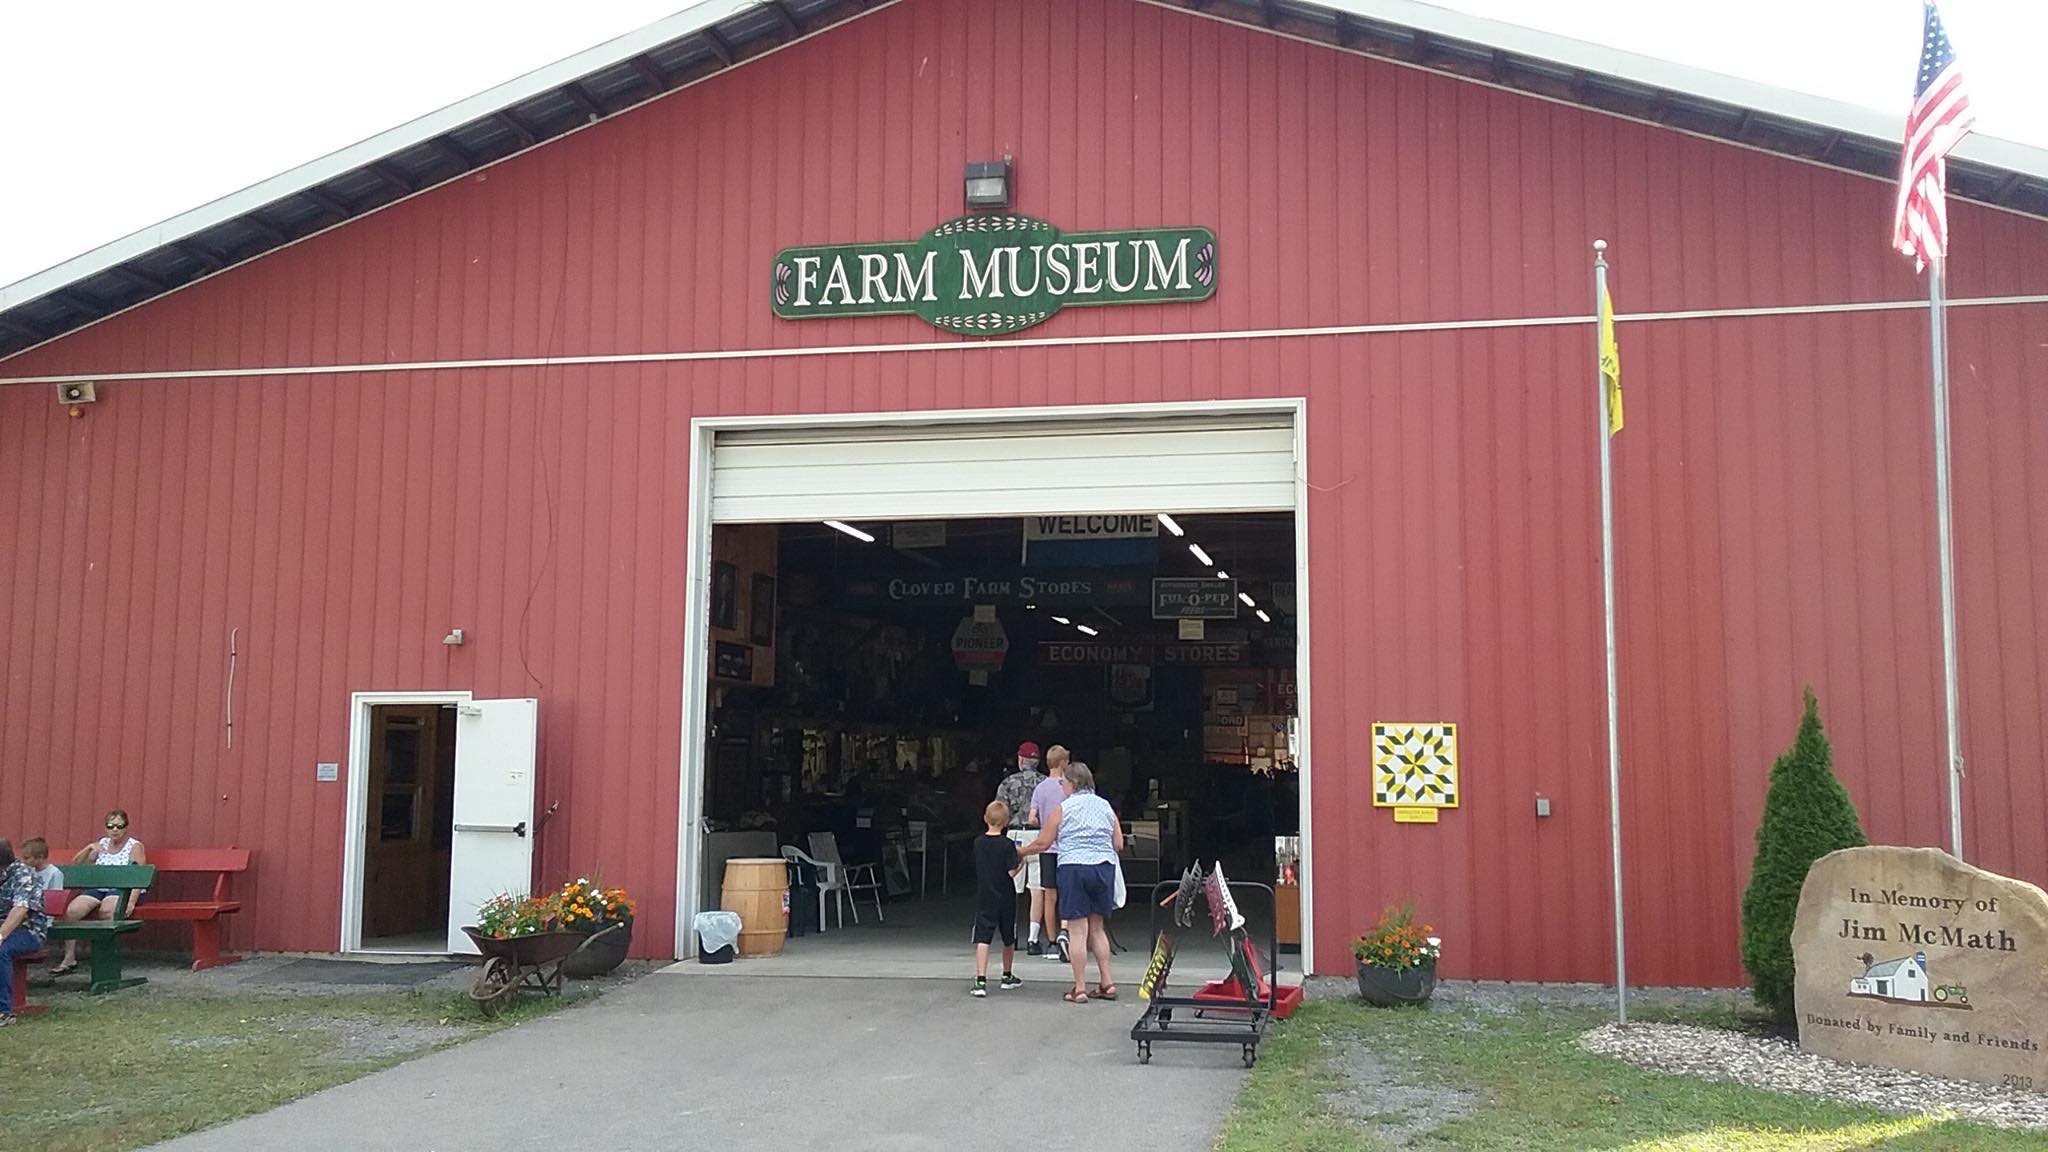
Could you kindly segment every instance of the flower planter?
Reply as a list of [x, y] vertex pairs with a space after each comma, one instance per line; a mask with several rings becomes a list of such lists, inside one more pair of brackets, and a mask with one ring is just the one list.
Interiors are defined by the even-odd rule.
[[627, 956], [631, 940], [631, 921], [603, 929], [593, 934], [584, 945], [565, 959], [562, 966], [563, 974], [574, 979], [586, 979], [608, 974], [618, 967]]
[[1380, 1007], [1393, 1007], [1419, 1005], [1429, 1000], [1436, 985], [1437, 977], [1434, 962], [1402, 970], [1387, 969], [1361, 963], [1356, 966], [1357, 981], [1361, 997], [1368, 1003]]

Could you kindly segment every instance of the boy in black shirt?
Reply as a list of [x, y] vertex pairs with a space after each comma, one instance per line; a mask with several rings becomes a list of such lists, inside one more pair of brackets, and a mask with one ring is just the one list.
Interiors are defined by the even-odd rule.
[[1016, 895], [1013, 876], [1021, 865], [1017, 844], [1008, 837], [1010, 807], [998, 799], [990, 803], [984, 811], [985, 835], [976, 839], [974, 850], [976, 870], [976, 912], [973, 935], [976, 951], [976, 975], [970, 994], [976, 997], [986, 997], [990, 945], [999, 932], [1003, 942], [1003, 971], [999, 987], [1006, 990], [1021, 987], [1022, 981], [1012, 973], [1016, 941]]

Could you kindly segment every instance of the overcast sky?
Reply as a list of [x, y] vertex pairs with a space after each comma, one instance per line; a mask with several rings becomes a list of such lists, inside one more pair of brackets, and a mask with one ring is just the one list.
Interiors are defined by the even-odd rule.
[[[604, 0], [568, 5], [520, 0], [356, 0], [342, 7], [233, 0], [77, 0], [58, 4], [0, 1], [0, 105], [10, 110], [0, 166], [0, 286], [688, 6], [687, 0]], [[1440, 5], [1903, 114], [1919, 46], [1920, 0], [1728, 0], [1680, 5], [1649, 0], [1439, 0]], [[1942, 0], [1943, 14], [1972, 86], [1982, 132], [2048, 147], [2048, 0]]]

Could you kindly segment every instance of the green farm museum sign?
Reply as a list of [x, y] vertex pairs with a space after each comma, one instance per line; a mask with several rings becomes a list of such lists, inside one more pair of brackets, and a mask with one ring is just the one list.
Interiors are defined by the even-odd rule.
[[967, 215], [945, 222], [915, 241], [787, 248], [775, 256], [771, 297], [776, 316], [791, 319], [913, 313], [936, 327], [964, 334], [1005, 334], [1035, 326], [1064, 307], [1200, 301], [1213, 294], [1216, 278], [1216, 241], [1211, 230], [1195, 227], [1063, 234], [1047, 223], [1015, 212]]

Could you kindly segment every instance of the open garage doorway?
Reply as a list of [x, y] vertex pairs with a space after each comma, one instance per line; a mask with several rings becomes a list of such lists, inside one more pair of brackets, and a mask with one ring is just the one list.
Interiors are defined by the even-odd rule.
[[[686, 734], [682, 912], [717, 909], [732, 859], [786, 859], [792, 931], [779, 958], [735, 967], [781, 966], [812, 975], [960, 975], [971, 961], [972, 845], [985, 806], [1017, 764], [1020, 745], [1061, 746], [1090, 767], [1125, 826], [1128, 903], [1112, 925], [1134, 982], [1150, 943], [1147, 890], [1194, 862], [1221, 863], [1230, 878], [1276, 885], [1275, 901], [1245, 908], [1257, 940], [1274, 925], [1281, 969], [1299, 971], [1307, 937], [1304, 564], [1292, 406], [1277, 414], [1043, 420], [949, 429], [828, 430], [822, 443], [785, 430], [715, 442], [692, 648], [700, 722]], [[1065, 967], [1029, 957], [1028, 897], [1019, 896], [1020, 974], [1065, 979]], [[874, 515], [909, 490], [921, 490], [912, 513]], [[1051, 490], [1018, 492], [1016, 478], [1043, 469]], [[768, 521], [755, 516], [803, 509], [816, 515]]]

